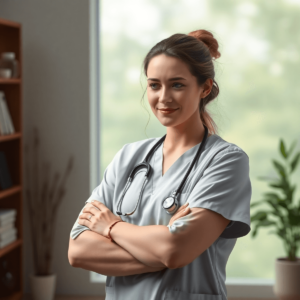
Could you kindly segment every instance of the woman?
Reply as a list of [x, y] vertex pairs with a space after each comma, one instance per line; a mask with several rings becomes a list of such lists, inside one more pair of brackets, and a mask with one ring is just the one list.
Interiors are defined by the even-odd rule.
[[[144, 71], [147, 78], [147, 94], [149, 103], [154, 114], [167, 130], [166, 139], [152, 138], [124, 145], [117, 153], [105, 171], [101, 184], [94, 189], [74, 225], [70, 235], [69, 260], [72, 266], [94, 271], [108, 276], [106, 283], [106, 299], [126, 300], [183, 299], [216, 300], [227, 299], [225, 282], [226, 274], [225, 269], [228, 258], [238, 238], [247, 235], [250, 230], [250, 213], [251, 183], [249, 177], [249, 159], [246, 153], [239, 147], [222, 139], [216, 132], [214, 122], [206, 110], [206, 105], [218, 96], [219, 88], [214, 79], [214, 70], [213, 59], [219, 58], [218, 43], [211, 33], [205, 30], [198, 30], [187, 34], [176, 34], [158, 43], [149, 51], [144, 61]], [[135, 176], [125, 195], [123, 195], [128, 177], [135, 166], [144, 160], [149, 150], [160, 141], [162, 141], [149, 160], [152, 170], [149, 180], [144, 186], [145, 170], [140, 170]], [[169, 214], [163, 206], [164, 200], [177, 190], [190, 166], [191, 168], [183, 187], [177, 197], [178, 204], [171, 207], [176, 209]], [[202, 143], [202, 152], [199, 159], [194, 159]]]

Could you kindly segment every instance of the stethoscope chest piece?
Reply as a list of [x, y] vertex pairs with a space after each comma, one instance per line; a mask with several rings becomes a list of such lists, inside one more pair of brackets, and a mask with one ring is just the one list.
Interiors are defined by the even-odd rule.
[[170, 196], [163, 201], [163, 207], [166, 212], [167, 213], [172, 215], [173, 214], [177, 211], [178, 207], [178, 202], [175, 196], [171, 195], [173, 196]]

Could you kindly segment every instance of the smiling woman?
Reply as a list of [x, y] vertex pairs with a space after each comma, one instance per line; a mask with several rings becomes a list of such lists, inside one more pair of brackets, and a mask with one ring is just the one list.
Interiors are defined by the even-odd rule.
[[[73, 227], [70, 236], [69, 259], [73, 266], [95, 271], [101, 274], [108, 275], [106, 283], [106, 299], [126, 300], [133, 299], [149, 300], [160, 299], [191, 300], [221, 300], [227, 298], [225, 283], [226, 275], [226, 263], [237, 239], [248, 234], [250, 230], [250, 212], [251, 184], [249, 176], [249, 159], [247, 154], [239, 147], [222, 139], [215, 131], [215, 124], [204, 107], [219, 94], [219, 88], [214, 79], [214, 70], [212, 60], [220, 56], [217, 42], [211, 33], [205, 30], [198, 30], [188, 34], [176, 34], [156, 44], [147, 55], [144, 61], [144, 70], [148, 80], [147, 91], [148, 100], [153, 113], [162, 125], [166, 127], [167, 134], [162, 138], [151, 138], [126, 144], [117, 153], [106, 169], [101, 184], [94, 189]], [[175, 197], [175, 209], [170, 210], [164, 204], [164, 199]], [[132, 172], [133, 168], [137, 168], [137, 172]]]

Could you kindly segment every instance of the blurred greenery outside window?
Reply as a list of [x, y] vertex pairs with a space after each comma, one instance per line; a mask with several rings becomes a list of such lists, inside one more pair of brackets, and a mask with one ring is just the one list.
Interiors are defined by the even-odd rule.
[[[153, 137], [160, 137], [166, 133], [166, 129], [157, 120], [149, 107], [146, 94], [142, 102], [141, 98], [146, 87], [146, 81], [142, 71], [142, 61], [151, 47], [161, 40], [175, 33], [185, 33], [202, 28], [211, 31], [219, 43], [219, 49], [221, 56], [215, 63], [216, 80], [220, 88], [220, 95], [207, 107], [219, 128], [218, 134], [225, 140], [238, 145], [248, 154], [250, 161], [250, 174], [252, 186], [252, 202], [259, 201], [263, 192], [268, 190], [267, 183], [257, 180], [258, 176], [276, 176], [271, 163], [272, 158], [279, 159], [278, 149], [279, 140], [281, 136], [288, 146], [295, 140], [299, 142], [300, 85], [299, 86], [300, 54], [300, 0], [267, 0], [263, 1], [253, 0], [248, 1], [232, 0], [170, 0], [166, 1], [146, 0], [102, 0], [100, 8], [100, 21], [101, 27], [100, 46], [100, 103], [101, 109], [99, 134], [101, 138], [101, 181], [105, 169], [119, 149], [125, 144]], [[267, 234], [271, 230], [267, 228], [260, 231], [254, 240], [248, 235], [238, 239], [227, 263], [227, 282], [255, 281], [272, 283], [274, 279], [275, 258], [284, 256], [283, 245], [275, 235]], [[300, 174], [298, 170], [294, 178], [299, 182]], [[94, 279], [101, 278], [100, 274], [94, 274]], [[299, 199], [299, 189], [295, 197]]]

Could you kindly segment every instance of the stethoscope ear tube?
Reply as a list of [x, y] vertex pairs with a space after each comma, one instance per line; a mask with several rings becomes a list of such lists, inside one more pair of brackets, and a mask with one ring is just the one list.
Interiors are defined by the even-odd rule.
[[205, 132], [204, 137], [199, 148], [198, 149], [196, 154], [186, 174], [178, 188], [175, 192], [176, 192], [175, 196], [177, 196], [181, 192], [188, 177], [190, 173], [196, 162], [200, 157], [204, 148], [207, 138], [208, 134], [208, 130], [206, 126], [203, 123], [204, 129], [205, 127]]
[[182, 190], [186, 181], [196, 161], [201, 155], [204, 148], [205, 143], [207, 139], [208, 134], [208, 130], [206, 126], [203, 123], [205, 130], [205, 132], [203, 140], [201, 143], [200, 147], [199, 147], [195, 156], [191, 164], [182, 181], [178, 189], [173, 192], [171, 196], [167, 197], [163, 202], [162, 206], [168, 214], [173, 214], [178, 210], [179, 206], [179, 204], [177, 200], [178, 195]]

